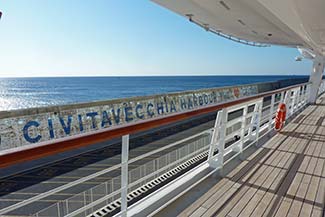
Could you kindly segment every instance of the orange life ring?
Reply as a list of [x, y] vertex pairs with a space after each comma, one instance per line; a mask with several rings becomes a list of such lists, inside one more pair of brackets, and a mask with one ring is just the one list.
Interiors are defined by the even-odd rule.
[[286, 116], [286, 105], [284, 103], [280, 103], [278, 107], [278, 108], [275, 120], [275, 130], [279, 131], [280, 130], [283, 128], [285, 122]]

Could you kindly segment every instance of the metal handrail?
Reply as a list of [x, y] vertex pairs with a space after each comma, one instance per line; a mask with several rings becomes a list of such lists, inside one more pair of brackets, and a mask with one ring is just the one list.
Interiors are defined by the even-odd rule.
[[14, 152], [7, 151], [0, 156], [0, 168], [11, 166], [15, 164], [37, 159], [53, 155], [78, 148], [85, 147], [97, 143], [120, 137], [127, 134], [132, 134], [174, 123], [205, 114], [217, 111], [224, 108], [229, 107], [254, 100], [259, 98], [266, 97], [289, 90], [293, 88], [309, 84], [309, 82], [299, 84], [250, 96], [214, 105], [211, 105], [188, 111], [175, 113], [161, 117], [154, 118], [147, 120], [142, 120], [137, 122], [100, 130], [94, 132], [73, 136], [67, 138], [50, 141], [42, 142], [37, 145], [30, 147], [26, 147]]
[[[110, 167], [92, 174], [66, 184], [39, 194], [37, 195], [7, 207], [2, 209], [0, 209], [0, 215], [2, 215], [21, 207], [25, 206], [39, 200], [47, 197], [51, 195], [65, 190], [85, 182], [93, 179], [110, 172], [121, 168], [122, 164], [120, 163]], [[193, 139], [209, 133], [212, 130], [210, 129], [203, 131], [194, 135], [162, 147], [158, 149], [156, 149], [144, 154], [133, 158], [128, 161], [129, 164], [136, 162], [143, 159], [147, 157], [163, 151], [174, 147], [185, 142], [189, 141]]]
[[[309, 83], [302, 83], [304, 84], [295, 85], [288, 87], [260, 94], [253, 96], [247, 97], [229, 102], [227, 102], [212, 106], [209, 106], [199, 109], [193, 111], [185, 112], [179, 114], [167, 116], [163, 118], [156, 118], [152, 120], [143, 121], [143, 124], [154, 123], [157, 125], [153, 126], [150, 128], [164, 125], [162, 122], [169, 118], [173, 121], [182, 120], [181, 118], [191, 118], [197, 115], [208, 113], [222, 109], [230, 111], [242, 108], [242, 104], [246, 103], [244, 110], [245, 110], [244, 115], [244, 121], [251, 115], [247, 113], [248, 105], [253, 101], [255, 101], [255, 108], [253, 113], [260, 113], [262, 106], [263, 98], [279, 93], [283, 96], [285, 91], [290, 91], [295, 88], [305, 86]], [[103, 170], [91, 175], [51, 190], [47, 192], [42, 193], [38, 195], [5, 208], [0, 210], [0, 214], [4, 214], [16, 209], [17, 208], [26, 205], [43, 198], [49, 195], [66, 189], [81, 183], [89, 180], [97, 176], [108, 172], [121, 167], [121, 163], [114, 166]], [[182, 140], [152, 151], [146, 154], [130, 159], [128, 163], [134, 162], [144, 158], [144, 157], [148, 156], [189, 140], [193, 138], [204, 134], [209, 131], [214, 132], [210, 130], [206, 130]], [[134, 131], [126, 131], [127, 128], [133, 126], [140, 126], [141, 129], [145, 128], [139, 123], [134, 123], [124, 127], [114, 128], [115, 130], [122, 129], [123, 137], [132, 133], [140, 131], [139, 128], [131, 129]], [[236, 131], [242, 133], [242, 138], [244, 139], [245, 130], [247, 126], [242, 126], [243, 132], [239, 129]], [[232, 124], [233, 120], [228, 122], [225, 118], [226, 123], [222, 123], [227, 125]], [[254, 141], [258, 139], [258, 133], [254, 137]], [[227, 136], [225, 134], [222, 141], [225, 142]], [[259, 132], [259, 128], [256, 128], [255, 132]], [[109, 130], [104, 131], [112, 132], [112, 128]], [[242, 117], [236, 119], [242, 121]], [[77, 139], [84, 139], [81, 136]], [[226, 153], [227, 149], [222, 152], [222, 153]], [[251, 125], [255, 121], [251, 120]], [[156, 123], [157, 120], [160, 120], [159, 123]], [[230, 145], [234, 148], [234, 144]], [[258, 111], [256, 105], [258, 105]], [[96, 133], [91, 135], [97, 135]], [[60, 142], [64, 142], [63, 140]], [[123, 157], [123, 151], [122, 154]]]

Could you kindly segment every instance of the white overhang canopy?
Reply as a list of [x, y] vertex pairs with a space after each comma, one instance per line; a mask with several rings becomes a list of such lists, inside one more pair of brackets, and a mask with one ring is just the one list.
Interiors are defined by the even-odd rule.
[[243, 40], [260, 44], [278, 45], [305, 48], [311, 50], [314, 54], [325, 56], [325, 0], [227, 0], [151, 0], [171, 10], [200, 25], [205, 28], [224, 35]]

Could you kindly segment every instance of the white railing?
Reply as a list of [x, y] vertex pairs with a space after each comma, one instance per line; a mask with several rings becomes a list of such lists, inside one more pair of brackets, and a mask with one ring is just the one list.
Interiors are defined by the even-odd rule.
[[[210, 141], [210, 137], [211, 131], [208, 130], [183, 140], [177, 142], [146, 154], [129, 160], [128, 164], [144, 159], [144, 158], [168, 149], [171, 148], [176, 147], [184, 143], [187, 144], [152, 160], [128, 172], [126, 176], [118, 176], [103, 183], [78, 194], [72, 197], [54, 204], [46, 209], [42, 210], [34, 215], [39, 217], [46, 216], [74, 216], [78, 215], [85, 216], [99, 208], [116, 200], [120, 202], [120, 195], [123, 190], [123, 184], [128, 191], [131, 192], [137, 189], [188, 160], [202, 153], [207, 152]], [[127, 147], [128, 137], [127, 135], [124, 139], [124, 147]], [[128, 170], [121, 163], [122, 173]], [[122, 183], [125, 178], [129, 182]]]
[[[144, 164], [132, 170], [128, 171], [128, 192], [134, 191], [149, 182], [162, 175], [181, 164], [195, 157], [200, 154], [205, 153], [207, 154], [209, 147], [211, 135], [211, 129], [188, 139], [180, 141], [183, 143], [187, 140], [192, 140], [195, 138], [196, 140]], [[96, 211], [96, 207], [99, 208], [111, 203], [116, 200], [120, 202], [120, 195], [122, 191], [121, 185], [122, 177], [118, 176], [109, 180], [86, 191], [79, 193], [72, 197], [54, 204], [47, 208], [38, 212], [34, 216], [42, 217], [43, 216], [74, 216], [78, 215], [85, 216], [90, 213]], [[130, 161], [131, 162], [135, 162], [135, 160], [141, 160], [159, 151], [166, 150], [167, 148], [151, 152]], [[179, 142], [172, 145], [173, 147], [182, 143]]]
[[[308, 98], [308, 85], [303, 85], [303, 86], [292, 88], [290, 90], [268, 96], [269, 100], [266, 100], [264, 97], [256, 99], [252, 101], [224, 108], [220, 111], [218, 113], [213, 131], [209, 152], [208, 162], [211, 167], [216, 168], [222, 173], [222, 169], [225, 164], [226, 163], [238, 155], [241, 155], [245, 149], [249, 148], [253, 144], [258, 145], [259, 138], [270, 132], [274, 127], [275, 117], [279, 103], [284, 102], [287, 108], [287, 119], [299, 111], [307, 104]], [[241, 111], [242, 115], [241, 116], [230, 121], [228, 119], [230, 113], [236, 111]], [[227, 146], [226, 141], [232, 137], [236, 137], [236, 141], [230, 145]], [[236, 153], [225, 162], [224, 157], [230, 153]], [[237, 130], [231, 130], [229, 134], [227, 129], [231, 128], [235, 125], [238, 125]], [[321, 92], [325, 92], [323, 88]]]
[[[287, 106], [287, 119], [301, 110], [308, 102], [309, 84], [301, 84], [284, 90], [251, 98], [247, 100], [242, 100], [238, 104], [234, 102], [231, 106], [222, 106], [219, 111], [213, 128], [147, 153], [131, 159], [130, 160], [128, 151], [129, 135], [122, 136], [122, 148], [121, 163], [91, 175], [59, 187], [8, 207], [4, 209], [0, 210], [0, 214], [5, 214], [54, 194], [86, 182], [115, 170], [121, 170], [121, 175], [106, 181], [84, 192], [79, 193], [70, 198], [59, 202], [35, 214], [34, 216], [86, 216], [99, 209], [110, 204], [116, 204], [121, 205], [121, 210], [120, 215], [127, 216], [128, 207], [127, 204], [131, 193], [161, 176], [172, 169], [188, 161], [201, 154], [205, 154], [206, 159], [203, 163], [208, 163], [211, 167], [221, 172], [224, 165], [229, 161], [235, 157], [242, 154], [244, 150], [253, 145], [258, 145], [259, 138], [273, 130], [276, 111], [279, 103], [284, 102]], [[128, 169], [129, 165], [136, 162], [158, 154], [159, 156], [132, 170]], [[323, 81], [318, 92], [322, 94], [325, 90], [325, 85]], [[231, 158], [224, 158], [231, 153]]]

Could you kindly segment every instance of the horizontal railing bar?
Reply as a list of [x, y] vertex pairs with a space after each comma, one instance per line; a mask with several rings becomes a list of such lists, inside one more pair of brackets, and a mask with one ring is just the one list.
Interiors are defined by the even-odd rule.
[[[95, 201], [89, 204], [85, 205], [80, 209], [78, 209], [72, 212], [67, 214], [67, 215], [64, 216], [66, 217], [71, 217], [75, 216], [79, 213], [86, 210], [91, 208], [93, 207], [93, 203], [99, 201], [101, 201], [97, 204], [101, 203], [110, 198], [121, 193], [121, 188], [115, 191], [110, 193], [111, 194], [106, 195]], [[48, 208], [43, 209], [45, 210]]]
[[100, 176], [117, 169], [121, 167], [121, 163], [120, 163], [104, 170], [95, 173], [77, 180], [73, 181], [69, 183], [53, 189], [47, 191], [39, 194], [30, 198], [14, 204], [0, 210], [0, 215], [3, 215], [16, 209], [24, 206], [49, 196], [51, 195], [67, 189], [84, 182], [88, 181], [97, 177]]
[[206, 130], [194, 135], [178, 141], [166, 146], [162, 147], [158, 149], [156, 149], [147, 153], [134, 158], [132, 158], [128, 161], [129, 163], [130, 164], [140, 160], [146, 157], [148, 157], [152, 155], [165, 150], [173, 147], [180, 144], [195, 138], [205, 134], [209, 134], [209, 133], [213, 128]]
[[198, 155], [208, 150], [209, 146], [207, 145], [179, 159], [163, 167], [152, 173], [141, 178], [136, 181], [132, 182], [130, 182], [128, 187], [130, 188], [135, 186], [145, 180], [167, 169], [169, 168], [167, 167], [172, 167], [177, 164], [185, 160], [186, 159], [193, 157], [196, 155]]
[[236, 125], [237, 124], [242, 122], [241, 119], [243, 118], [237, 118], [233, 120], [232, 120], [228, 122], [227, 121], [226, 128], [230, 128]]
[[[188, 155], [183, 157], [172, 163], [161, 168], [153, 173], [152, 173], [141, 178], [134, 182], [131, 182], [128, 187], [129, 188], [131, 188], [142, 182], [150, 177], [154, 176], [164, 171], [170, 167], [174, 166], [181, 162], [194, 156], [205, 152], [208, 148], [208, 146], [205, 146]], [[84, 211], [101, 203], [107, 199], [115, 195], [117, 195], [116, 191], [119, 193], [120, 193], [121, 189], [119, 189], [99, 199], [91, 202], [91, 203], [86, 205], [83, 207], [79, 209], [74, 211], [66, 216], [74, 216]]]
[[[35, 196], [28, 199], [15, 204], [6, 208], [0, 210], [0, 214], [5, 214], [11, 211], [36, 201], [44, 198], [52, 194], [54, 194], [72, 187], [74, 186], [90, 180], [107, 173], [120, 168], [121, 164], [122, 163], [118, 164], [103, 170], [82, 178], [61, 186]], [[173, 147], [190, 140], [208, 133], [212, 130], [210, 129], [204, 131], [194, 135], [168, 145], [152, 151], [129, 160], [129, 164], [133, 163], [146, 157]]]
[[47, 142], [43, 142], [32, 148], [27, 147], [24, 149], [14, 152], [7, 152], [1, 155], [0, 156], [0, 168], [7, 167], [16, 164], [49, 156], [71, 150], [78, 148], [85, 147], [97, 143], [102, 142], [129, 134], [133, 134], [154, 128], [181, 121], [194, 117], [214, 112], [218, 110], [265, 97], [308, 84], [310, 83], [303, 83], [271, 91], [226, 102], [214, 105], [207, 106], [193, 110], [168, 115], [151, 119], [139, 121], [137, 122], [100, 130], [94, 132], [81, 134], [81, 135], [72, 136], [68, 138]]
[[[227, 121], [226, 125], [227, 123], [227, 128], [239, 123], [243, 120], [243, 117], [241, 116], [239, 117], [238, 117], [228, 121]], [[252, 113], [248, 113], [246, 116], [246, 120], [247, 119], [253, 116], [254, 114], [254, 112], [250, 112]]]
[[[113, 127], [109, 129], [106, 129], [84, 135], [76, 136], [65, 139], [53, 141], [51, 144], [47, 144], [46, 146], [57, 144], [61, 142], [71, 142], [71, 140], [78, 139], [82, 142], [85, 137], [90, 138], [99, 138], [93, 136], [99, 136], [100, 139], [108, 138], [107, 132], [116, 133], [110, 136], [125, 135], [134, 132], [139, 132], [147, 128], [149, 123], [155, 124], [149, 128], [152, 128], [166, 124], [176, 122], [178, 119], [181, 120], [199, 115], [206, 114], [223, 108], [230, 107], [235, 110], [242, 109], [238, 105], [243, 105], [246, 101], [246, 110], [248, 105], [255, 99], [259, 99], [255, 101], [261, 103], [264, 97], [265, 97], [288, 90], [291, 90], [297, 86], [303, 86], [309, 83], [303, 83], [305, 84], [294, 85], [289, 87], [252, 96], [224, 103], [206, 107], [195, 110], [164, 116], [166, 117], [155, 118], [151, 120], [140, 121], [133, 124], [127, 124], [123, 126]], [[100, 174], [104, 174], [122, 166], [120, 164], [72, 182], [66, 185], [57, 188], [20, 202], [1, 210], [0, 213], [9, 213], [8, 209], [16, 209], [20, 205], [24, 206], [34, 200], [38, 200], [55, 193], [80, 183], [87, 181], [92, 178], [96, 177]], [[146, 157], [185, 142], [201, 135], [207, 134], [212, 129], [209, 129], [185, 139], [175, 142], [169, 145], [134, 158], [129, 161], [129, 163], [135, 162]], [[289, 115], [296, 113], [299, 109], [299, 103], [303, 101], [298, 100], [293, 107]], [[268, 126], [264, 124], [258, 131], [255, 139], [250, 144], [257, 142], [259, 137], [258, 132], [265, 130]], [[261, 112], [258, 124], [261, 124], [264, 120], [269, 122], [267, 117], [273, 115], [271, 113], [266, 115], [261, 118]], [[240, 141], [237, 141], [225, 149], [226, 153], [229, 149], [233, 150]], [[246, 122], [247, 118], [245, 115], [245, 119], [241, 118], [237, 118], [235, 121], [240, 123], [240, 119]], [[244, 136], [243, 140], [248, 141], [250, 137], [248, 136]], [[259, 112], [254, 112], [249, 113], [253, 116]], [[249, 125], [254, 125], [251, 123], [242, 128], [244, 129]], [[227, 136], [237, 133], [240, 129]], [[88, 140], [81, 143], [86, 145]], [[292, 99], [297, 100], [297, 97]], [[128, 128], [132, 131], [127, 131]], [[228, 124], [232, 122], [229, 120]], [[160, 123], [157, 123], [158, 119]], [[137, 126], [139, 128], [133, 128]], [[271, 123], [273, 123], [272, 119]]]
[[248, 106], [248, 107], [257, 103], [260, 99], [253, 99], [251, 100], [237, 104], [236, 104], [232, 106], [228, 107], [228, 113], [234, 112], [235, 111], [240, 110], [247, 106]]

